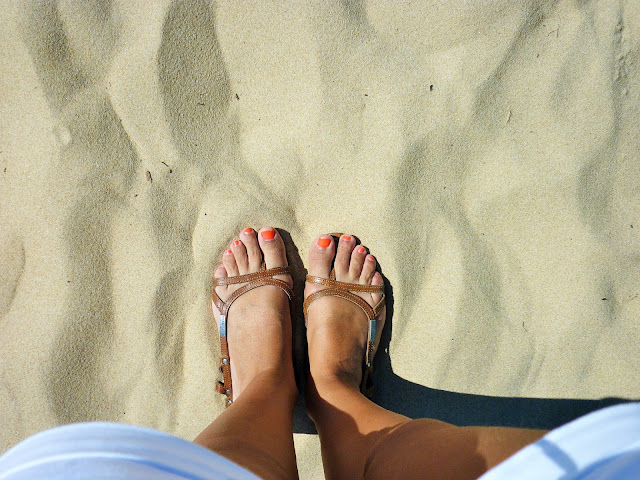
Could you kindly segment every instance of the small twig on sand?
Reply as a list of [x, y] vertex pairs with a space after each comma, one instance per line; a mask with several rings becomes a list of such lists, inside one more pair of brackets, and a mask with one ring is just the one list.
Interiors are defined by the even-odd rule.
[[638, 294], [634, 294], [623, 301], [622, 303], [626, 303], [633, 300], [637, 299], [639, 295]]

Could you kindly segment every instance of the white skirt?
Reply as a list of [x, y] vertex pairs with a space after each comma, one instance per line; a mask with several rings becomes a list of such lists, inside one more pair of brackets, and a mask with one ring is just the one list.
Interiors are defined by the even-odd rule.
[[538, 441], [524, 448], [480, 477], [480, 480], [630, 480], [640, 480], [640, 403], [631, 403], [610, 407], [588, 414], [550, 432]]
[[[207, 449], [171, 435], [145, 428], [122, 424], [92, 422], [62, 426], [34, 435], [14, 447], [0, 457], [0, 480], [65, 479], [157, 479], [161, 480], [192, 479], [257, 479], [255, 475], [227, 459]], [[526, 447], [483, 475], [480, 480], [623, 480], [640, 479], [640, 402], [611, 407], [589, 414], [550, 432], [537, 442]]]
[[0, 457], [0, 480], [67, 479], [71, 480], [88, 479], [152, 479], [167, 480], [188, 479], [192, 480], [229, 479], [256, 480], [258, 477], [224, 457], [198, 445], [171, 435], [150, 429], [124, 424], [94, 422], [67, 425], [51, 429], [32, 436], [15, 446]]

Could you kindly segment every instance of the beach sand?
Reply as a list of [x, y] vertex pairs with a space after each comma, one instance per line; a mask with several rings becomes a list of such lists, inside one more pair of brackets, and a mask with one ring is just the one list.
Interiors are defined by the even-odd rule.
[[[95, 419], [144, 425], [192, 439], [224, 409], [224, 400], [215, 393], [219, 345], [211, 311], [212, 272], [227, 245], [242, 228], [274, 225], [286, 238], [301, 297], [308, 246], [319, 233], [339, 231], [355, 234], [378, 259], [389, 286], [391, 319], [377, 361], [378, 403], [410, 416], [430, 415], [463, 424], [515, 424], [550, 428], [609, 402], [640, 397], [640, 6], [637, 1], [349, 2], [205, 2], [126, 0], [80, 2], [62, 0], [0, 3], [0, 420], [0, 452], [34, 433], [56, 425]], [[322, 478], [318, 439], [300, 408], [294, 421], [301, 478]], [[301, 299], [296, 302], [297, 364], [303, 363]]]

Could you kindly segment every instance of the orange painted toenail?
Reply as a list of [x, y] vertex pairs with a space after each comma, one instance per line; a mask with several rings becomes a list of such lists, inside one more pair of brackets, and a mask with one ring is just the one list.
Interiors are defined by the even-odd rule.
[[320, 236], [317, 241], [317, 245], [322, 248], [328, 248], [331, 242], [330, 238], [325, 236]]
[[233, 246], [238, 247], [236, 246], [240, 246], [241, 242], [238, 240], [234, 240], [233, 242]]
[[372, 255], [368, 255], [367, 258], [367, 260], [371, 261], [375, 261], [375, 259]]
[[267, 230], [261, 231], [260, 234], [264, 240], [273, 240], [275, 237], [275, 230], [271, 229]]
[[229, 255], [232, 255], [233, 253], [231, 249], [227, 249], [225, 253]]
[[349, 235], [343, 235], [342, 238], [345, 242], [347, 242], [351, 241], [352, 237]]
[[250, 227], [249, 227], [243, 230], [244, 235], [245, 234], [247, 234], [247, 235], [252, 233], [253, 231], [254, 230]]
[[358, 253], [365, 253], [366, 249], [364, 247], [360, 246], [357, 249]]

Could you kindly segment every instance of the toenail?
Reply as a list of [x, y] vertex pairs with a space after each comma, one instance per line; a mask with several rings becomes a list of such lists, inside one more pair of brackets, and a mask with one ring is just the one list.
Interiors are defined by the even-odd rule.
[[269, 229], [260, 232], [261, 237], [265, 240], [273, 240], [275, 237], [275, 230], [271, 229]]
[[340, 238], [346, 242], [350, 242], [352, 238], [350, 235], [344, 235]]
[[240, 246], [241, 242], [238, 240], [234, 240], [233, 242], [233, 246], [238, 247], [236, 246]]
[[367, 260], [371, 261], [375, 261], [375, 258], [371, 255], [369, 255], [365, 258], [367, 258]]
[[233, 253], [231, 249], [227, 249], [225, 252], [226, 254], [230, 255], [234, 254]]
[[331, 242], [330, 238], [326, 236], [320, 236], [317, 241], [317, 245], [321, 248], [328, 248]]
[[358, 253], [365, 253], [366, 249], [364, 247], [360, 246], [357, 249]]
[[254, 230], [250, 227], [249, 227], [245, 229], [244, 228], [243, 233], [248, 235], [252, 233], [253, 231]]

